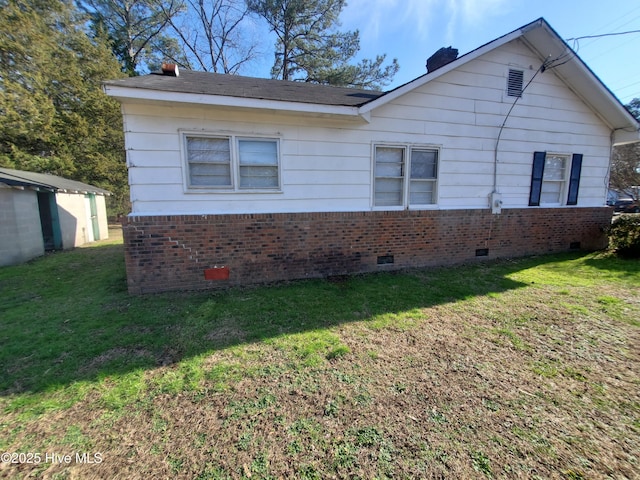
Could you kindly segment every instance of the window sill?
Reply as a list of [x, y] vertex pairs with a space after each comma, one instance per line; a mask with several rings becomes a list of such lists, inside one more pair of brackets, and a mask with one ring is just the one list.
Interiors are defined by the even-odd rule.
[[440, 206], [436, 204], [431, 205], [408, 206], [410, 207], [403, 206], [373, 206], [372, 209], [374, 211], [399, 211], [408, 210], [412, 211], [431, 210], [440, 210]]
[[201, 188], [194, 188], [185, 188], [184, 191], [185, 194], [201, 194], [234, 195], [242, 195], [265, 194], [281, 194], [284, 192], [280, 189], [223, 189]]

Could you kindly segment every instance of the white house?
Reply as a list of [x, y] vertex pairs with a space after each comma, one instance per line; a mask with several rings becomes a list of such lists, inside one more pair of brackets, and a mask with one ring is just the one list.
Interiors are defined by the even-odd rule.
[[543, 18], [539, 19], [439, 67], [392, 91], [381, 92], [187, 71], [169, 67], [163, 73], [105, 82], [105, 91], [122, 103], [132, 208], [124, 229], [129, 289], [134, 292], [197, 288], [461, 262], [480, 256], [492, 258], [566, 250], [570, 248], [597, 249], [607, 244], [601, 229], [610, 222], [611, 210], [605, 206], [611, 146], [638, 141], [640, 125]]
[[110, 192], [94, 186], [53, 175], [2, 168], [0, 168], [0, 266], [16, 264], [29, 260], [51, 250], [69, 249], [86, 243], [108, 238], [108, 231], [105, 198]]

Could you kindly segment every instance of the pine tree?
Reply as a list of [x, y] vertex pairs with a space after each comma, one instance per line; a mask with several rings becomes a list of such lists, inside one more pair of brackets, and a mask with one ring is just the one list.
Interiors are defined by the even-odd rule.
[[338, 32], [335, 27], [339, 24], [339, 15], [346, 4], [345, 0], [248, 0], [247, 4], [250, 10], [264, 18], [270, 29], [277, 35], [275, 59], [271, 74], [273, 78], [288, 80], [299, 80], [316, 83], [359, 87], [364, 88], [379, 88], [389, 83], [399, 68], [396, 58], [390, 65], [382, 66], [386, 56], [381, 54], [374, 60], [364, 60], [356, 65], [350, 63], [360, 48], [359, 31]]
[[178, 46], [175, 40], [164, 34], [165, 27], [169, 25], [173, 17], [177, 15], [185, 9], [183, 0], [78, 0], [78, 4], [89, 16], [94, 35], [99, 36], [103, 34], [107, 35], [114, 55], [120, 60], [123, 71], [132, 76], [157, 67], [163, 61], [163, 50], [177, 51]]
[[4, 119], [0, 124], [0, 165], [9, 168], [51, 173], [86, 182], [111, 190], [115, 194], [110, 205], [119, 205], [114, 213], [124, 213], [127, 194], [127, 177], [124, 155], [122, 125], [119, 105], [103, 93], [101, 84], [103, 80], [122, 76], [118, 62], [113, 56], [104, 39], [88, 37], [84, 29], [84, 22], [71, 2], [63, 0], [0, 0], [0, 24], [4, 25], [0, 32], [0, 59], [2, 66], [0, 77], [0, 115]]

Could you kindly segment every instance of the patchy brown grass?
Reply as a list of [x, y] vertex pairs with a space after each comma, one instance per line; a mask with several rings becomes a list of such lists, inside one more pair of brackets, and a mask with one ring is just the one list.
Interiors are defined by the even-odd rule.
[[[611, 281], [611, 273], [602, 269], [602, 279], [592, 272], [589, 280], [566, 277], [561, 259], [557, 265], [517, 269], [509, 278], [522, 284], [520, 288], [447, 301], [427, 302], [421, 308], [370, 315], [365, 305], [353, 316], [360, 319], [288, 334], [286, 324], [277, 326], [281, 333], [256, 338], [247, 324], [227, 309], [203, 337], [212, 347], [193, 358], [174, 361], [119, 376], [106, 376], [88, 386], [85, 395], [67, 407], [28, 413], [32, 406], [6, 408], [0, 425], [5, 439], [1, 449], [8, 452], [101, 453], [101, 464], [78, 463], [0, 464], [0, 476], [11, 478], [233, 478], [494, 478], [632, 479], [640, 477], [640, 348], [638, 270], [623, 274], [624, 282]], [[151, 355], [146, 347], [131, 351], [115, 346], [87, 363], [89, 370], [121, 356], [138, 357]], [[351, 294], [367, 278], [356, 278], [332, 286], [338, 297]], [[426, 287], [441, 279], [436, 272], [412, 272]], [[253, 292], [228, 293], [248, 302]], [[464, 279], [470, 272], [463, 267], [452, 278]], [[380, 286], [386, 289], [400, 281], [400, 275]], [[589, 259], [570, 259], [582, 268]], [[296, 303], [281, 308], [304, 309], [304, 305]]]

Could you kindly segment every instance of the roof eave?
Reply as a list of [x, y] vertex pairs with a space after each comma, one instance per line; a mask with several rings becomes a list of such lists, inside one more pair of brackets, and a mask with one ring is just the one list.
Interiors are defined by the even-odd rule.
[[428, 73], [377, 98], [360, 107], [360, 114], [369, 114], [373, 110], [406, 94], [478, 57], [514, 40], [520, 39], [539, 55], [541, 62], [567, 53], [572, 56], [562, 65], [554, 67], [554, 71], [565, 83], [613, 131], [613, 144], [631, 143], [640, 141], [640, 124], [595, 74], [564, 41], [542, 17], [524, 26], [492, 41], [462, 56], [450, 63], [432, 72]]
[[149, 89], [127, 87], [105, 84], [104, 89], [105, 93], [123, 103], [138, 102], [169, 102], [224, 107], [229, 107], [288, 112], [325, 116], [334, 116], [344, 118], [358, 119], [366, 121], [366, 117], [360, 114], [358, 106], [330, 105], [322, 104], [261, 99], [216, 95], [187, 93], [181, 92], [171, 92]]
[[554, 72], [614, 133], [614, 144], [636, 142], [640, 139], [640, 124], [599, 78], [566, 43], [544, 19], [540, 19], [535, 26], [540, 28], [522, 28], [522, 40], [535, 52], [542, 58], [547, 59], [561, 58], [567, 56], [566, 60], [559, 60], [559, 65], [552, 68]]

